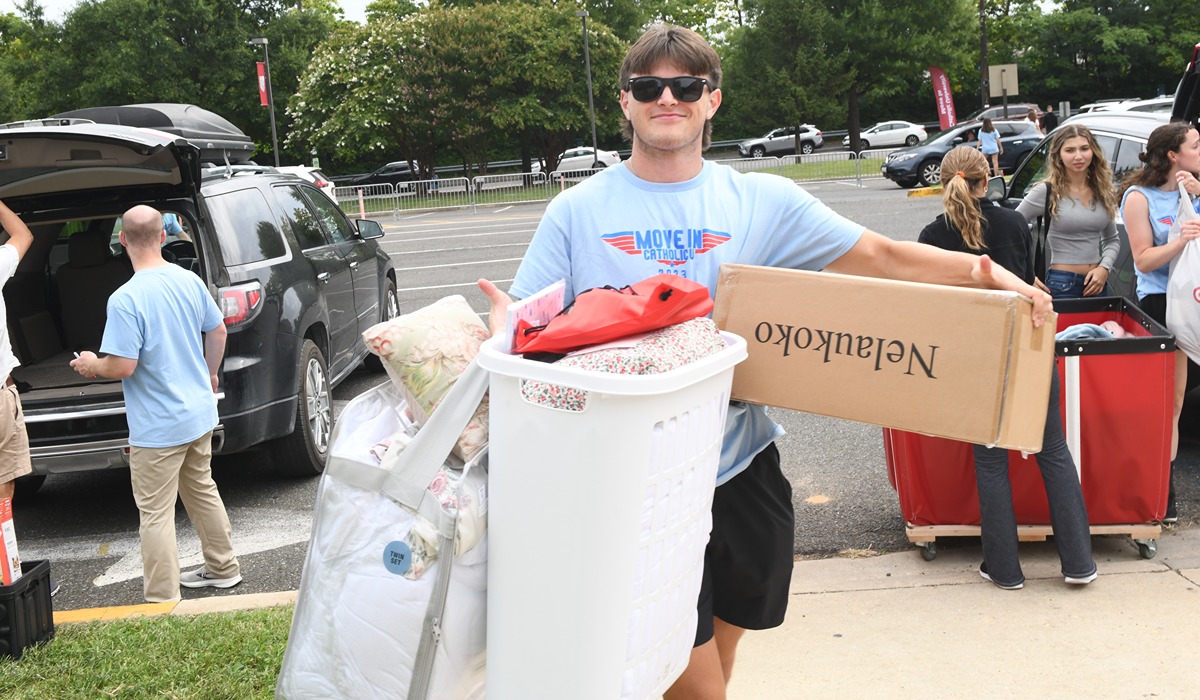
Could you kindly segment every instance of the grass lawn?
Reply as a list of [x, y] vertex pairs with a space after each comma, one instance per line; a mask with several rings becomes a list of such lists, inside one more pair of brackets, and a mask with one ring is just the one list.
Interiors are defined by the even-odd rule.
[[191, 616], [168, 616], [58, 625], [52, 641], [26, 650], [20, 662], [0, 657], [0, 698], [30, 700], [90, 698], [157, 698], [211, 700], [272, 698], [291, 623], [293, 606], [288, 605], [249, 611]]

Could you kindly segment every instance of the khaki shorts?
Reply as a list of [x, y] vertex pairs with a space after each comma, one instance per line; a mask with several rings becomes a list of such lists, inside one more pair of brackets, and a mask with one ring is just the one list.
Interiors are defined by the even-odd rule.
[[28, 439], [19, 397], [15, 386], [4, 386], [0, 391], [0, 485], [32, 472]]

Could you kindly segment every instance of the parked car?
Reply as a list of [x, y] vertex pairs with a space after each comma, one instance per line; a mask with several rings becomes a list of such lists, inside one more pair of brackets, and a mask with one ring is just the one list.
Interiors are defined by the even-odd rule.
[[335, 189], [335, 185], [332, 180], [317, 168], [309, 166], [302, 165], [298, 166], [283, 166], [276, 169], [282, 173], [295, 175], [311, 183], [323, 192], [332, 200], [336, 202]]
[[[860, 142], [861, 150], [876, 148], [898, 146], [914, 146], [925, 140], [928, 136], [924, 126], [904, 121], [889, 121], [876, 124], [860, 133]], [[843, 146], [849, 148], [850, 144], [850, 136], [845, 136], [842, 142]]]
[[[919, 183], [928, 186], [939, 185], [941, 178], [941, 159], [955, 147], [964, 144], [977, 144], [977, 132], [981, 125], [976, 122], [967, 122], [948, 129], [922, 144], [913, 147], [900, 149], [889, 154], [881, 169], [883, 175], [904, 188], [910, 188]], [[1012, 172], [1043, 138], [1037, 124], [1025, 120], [1017, 121], [994, 121], [993, 125], [999, 132], [1003, 152], [998, 160], [1004, 172]]]
[[[768, 132], [764, 137], [744, 141], [738, 146], [739, 154], [743, 157], [762, 157], [770, 155], [774, 156], [796, 154], [796, 127], [781, 127]], [[800, 127], [800, 153], [809, 154], [823, 146], [823, 133], [812, 124], [804, 124]]]
[[379, 184], [395, 184], [414, 181], [418, 178], [419, 164], [415, 161], [391, 161], [370, 173], [353, 178], [346, 183], [351, 186], [361, 186]]
[[1143, 100], [1132, 100], [1111, 104], [1104, 105], [1095, 111], [1132, 111], [1137, 112], [1170, 113], [1174, 102], [1174, 96], [1159, 97]]
[[128, 466], [128, 430], [120, 381], [72, 377], [67, 364], [75, 351], [100, 347], [109, 295], [133, 274], [128, 259], [111, 248], [117, 218], [132, 205], [147, 204], [177, 216], [193, 240], [176, 240], [166, 245], [164, 255], [202, 278], [222, 310], [229, 337], [219, 377], [218, 426], [214, 432], [214, 453], [225, 454], [257, 447], [267, 448], [277, 471], [290, 475], [315, 475], [323, 471], [332, 427], [331, 390], [369, 356], [360, 334], [367, 327], [397, 314], [396, 275], [392, 261], [375, 240], [384, 234], [378, 222], [350, 220], [315, 186], [261, 165], [202, 167], [201, 149], [182, 137], [158, 131], [106, 124], [75, 125], [0, 129], [4, 145], [0, 197], [30, 225], [35, 241], [4, 289], [13, 345], [22, 365], [12, 372], [24, 406], [34, 472], [19, 488], [35, 490], [47, 474]]
[[1007, 115], [1005, 105], [994, 105], [979, 109], [959, 121], [960, 124], [968, 122], [981, 122], [985, 118], [989, 118], [994, 121], [999, 119], [1014, 120], [1024, 119], [1030, 109], [1034, 110], [1040, 119], [1042, 112], [1038, 105], [1030, 103], [1008, 103], [1007, 108]]
[[[569, 149], [560, 154], [554, 172], [563, 172], [591, 170], [594, 164], [598, 162], [600, 169], [621, 163], [620, 155], [615, 151], [593, 151], [592, 147], [587, 146]], [[543, 167], [541, 161], [535, 161], [532, 166], [532, 172], [540, 173]]]
[[1085, 104], [1078, 108], [1072, 109], [1072, 115], [1087, 113], [1094, 111], [1103, 111], [1108, 109], [1117, 104], [1131, 101], [1135, 101], [1139, 98], [1111, 98], [1107, 99], [1098, 100], [1092, 103]]

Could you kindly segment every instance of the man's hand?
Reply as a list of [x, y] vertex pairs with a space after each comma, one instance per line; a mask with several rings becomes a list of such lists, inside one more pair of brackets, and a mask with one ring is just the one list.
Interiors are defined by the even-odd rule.
[[492, 336], [496, 336], [504, 331], [506, 320], [506, 313], [508, 305], [512, 303], [512, 297], [500, 290], [494, 283], [481, 278], [477, 283], [481, 291], [487, 296], [491, 306], [488, 322]]
[[977, 285], [985, 288], [1006, 290], [1016, 292], [1030, 298], [1033, 303], [1032, 319], [1034, 327], [1041, 327], [1053, 310], [1052, 299], [1050, 295], [1034, 286], [1025, 283], [1003, 267], [995, 264], [988, 255], [980, 255], [972, 272], [972, 279]]
[[84, 351], [81, 353], [77, 353], [75, 358], [70, 362], [70, 366], [82, 376], [88, 378], [97, 378], [97, 372], [94, 367], [94, 363], [98, 362], [98, 357], [92, 351]]
[[210, 375], [210, 379], [212, 388], [214, 394], [218, 393], [219, 381], [218, 375], [214, 373]]

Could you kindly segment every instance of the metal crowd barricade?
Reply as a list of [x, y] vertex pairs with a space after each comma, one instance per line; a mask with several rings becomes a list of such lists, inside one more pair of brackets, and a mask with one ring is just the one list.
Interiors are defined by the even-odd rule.
[[551, 199], [553, 195], [549, 177], [543, 173], [510, 173], [495, 175], [481, 175], [473, 178], [473, 205], [495, 205], [544, 201]]
[[771, 156], [769, 157], [726, 159], [715, 160], [714, 162], [720, 163], [731, 167], [740, 172], [753, 172], [764, 171], [773, 172], [779, 168], [780, 164], [780, 158]]
[[900, 149], [899, 146], [894, 148], [872, 149], [862, 151], [859, 155], [858, 165], [861, 177], [878, 177], [882, 175], [882, 167], [886, 161], [888, 155]]
[[399, 199], [394, 186], [389, 183], [336, 187], [334, 193], [341, 209], [350, 216], [367, 217], [385, 212], [394, 214], [398, 207]]
[[[466, 177], [442, 178], [401, 183], [336, 187], [335, 196], [342, 210], [354, 217], [372, 217], [386, 213], [397, 218], [401, 212], [499, 205], [545, 201], [601, 171], [588, 169], [545, 173], [512, 173]], [[726, 159], [713, 161], [732, 167], [741, 172], [770, 172], [796, 181], [857, 180], [880, 177], [880, 170], [888, 154], [897, 149], [873, 149], [857, 154], [842, 150], [828, 150], [800, 156]]]

